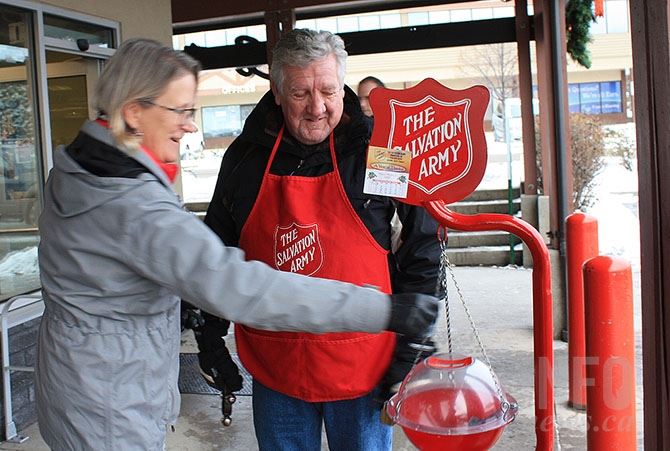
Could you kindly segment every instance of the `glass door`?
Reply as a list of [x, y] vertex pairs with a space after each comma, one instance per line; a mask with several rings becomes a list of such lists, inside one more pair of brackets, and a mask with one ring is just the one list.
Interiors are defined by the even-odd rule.
[[47, 167], [50, 166], [52, 152], [62, 145], [68, 145], [76, 136], [81, 125], [88, 119], [94, 119], [95, 113], [92, 103], [93, 92], [105, 60], [113, 54], [115, 45], [115, 31], [111, 24], [97, 24], [51, 13], [43, 15], [46, 70], [46, 96], [48, 100], [48, 135], [50, 135], [47, 152]]
[[104, 60], [113, 54], [119, 29], [116, 22], [64, 11], [48, 5], [35, 4], [35, 10], [26, 4], [21, 8], [0, 2], [0, 302], [16, 295], [40, 289], [37, 253], [39, 234], [37, 222], [42, 206], [42, 193], [46, 173], [51, 167], [53, 148], [71, 143], [84, 121], [93, 117], [92, 92], [102, 68]]
[[14, 295], [39, 288], [39, 276], [37, 268], [37, 243], [39, 239], [36, 227], [36, 218], [41, 206], [41, 166], [39, 135], [36, 129], [36, 84], [32, 64], [35, 55], [30, 31], [32, 27], [31, 14], [8, 6], [0, 6], [0, 85], [0, 301]]
[[102, 60], [58, 51], [47, 51], [47, 81], [51, 138], [51, 146], [53, 151], [62, 145], [70, 144], [77, 134], [82, 124], [90, 118], [94, 118], [95, 113], [91, 104], [92, 93], [100, 72]]

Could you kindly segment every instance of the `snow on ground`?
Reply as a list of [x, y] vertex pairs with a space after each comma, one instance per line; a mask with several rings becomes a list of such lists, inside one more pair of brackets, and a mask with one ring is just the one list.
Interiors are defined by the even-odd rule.
[[32, 246], [21, 250], [9, 252], [0, 262], [0, 277], [19, 276], [30, 274], [37, 274], [37, 266], [33, 263], [37, 261], [37, 246]]
[[[639, 242], [638, 187], [637, 170], [635, 166], [632, 171], [625, 170], [619, 158], [607, 157], [605, 167], [596, 177], [596, 202], [584, 212], [594, 216], [598, 221], [599, 247], [601, 255], [617, 256], [629, 260], [634, 270], [639, 270], [640, 259]], [[508, 150], [505, 143], [495, 142], [487, 133], [488, 163], [484, 178], [477, 189], [507, 188], [510, 166], [512, 186], [518, 186], [523, 175], [522, 156], [522, 144], [518, 141], [513, 142]], [[634, 124], [625, 124], [616, 129], [628, 135], [631, 142], [635, 142], [635, 134]], [[511, 166], [507, 156], [511, 155]]]
[[624, 168], [616, 158], [607, 158], [606, 168], [597, 177], [597, 201], [585, 212], [592, 215], [598, 220], [598, 227], [600, 254], [606, 255], [619, 256], [629, 261], [635, 269], [639, 270], [640, 260], [640, 240], [639, 227], [637, 170], [629, 171]]
[[182, 160], [182, 169], [181, 173], [183, 190], [183, 197], [186, 202], [209, 202], [214, 191], [215, 186], [221, 162], [221, 157], [209, 157], [207, 158], [188, 160]]
[[23, 249], [7, 253], [0, 261], [0, 294], [5, 295], [14, 295], [39, 287], [39, 276], [37, 259], [38, 251], [36, 246], [30, 246]]

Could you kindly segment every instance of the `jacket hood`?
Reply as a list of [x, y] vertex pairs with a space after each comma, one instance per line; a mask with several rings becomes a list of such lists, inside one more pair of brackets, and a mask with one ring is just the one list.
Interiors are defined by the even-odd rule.
[[51, 170], [46, 188], [46, 201], [51, 202], [55, 213], [62, 217], [73, 217], [89, 211], [107, 203], [140, 186], [148, 180], [160, 181], [167, 186], [170, 186], [166, 176], [148, 156], [139, 151], [131, 154], [120, 149], [116, 146], [109, 131], [95, 122], [86, 122], [76, 140], [69, 146], [74, 146], [79, 141], [85, 142], [81, 155], [85, 155], [94, 146], [101, 156], [106, 152], [122, 153], [122, 157], [135, 162], [142, 170], [136, 171], [133, 177], [124, 176], [118, 163], [119, 157], [115, 161], [111, 158], [107, 161], [98, 159], [97, 164], [106, 165], [111, 173], [117, 170], [118, 176], [101, 176], [88, 171], [68, 152], [69, 148], [59, 147], [54, 153], [54, 166]]
[[[276, 105], [272, 91], [268, 91], [253, 110], [246, 121], [240, 138], [263, 147], [272, 147], [284, 122], [283, 114], [280, 106]], [[338, 154], [345, 155], [352, 150], [350, 145], [345, 145], [357, 140], [367, 140], [371, 134], [372, 126], [372, 120], [363, 114], [357, 95], [345, 84], [344, 89], [345, 93], [343, 101], [344, 105], [342, 118], [335, 130], [335, 144]], [[312, 146], [302, 144], [285, 131], [282, 140], [281, 151], [293, 153], [301, 157], [308, 153], [323, 151], [328, 152], [328, 140]]]

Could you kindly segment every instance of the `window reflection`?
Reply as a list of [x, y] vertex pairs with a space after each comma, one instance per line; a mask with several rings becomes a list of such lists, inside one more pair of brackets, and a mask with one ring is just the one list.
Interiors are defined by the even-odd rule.
[[44, 16], [44, 30], [45, 36], [60, 39], [71, 41], [75, 41], [78, 39], [86, 39], [90, 45], [106, 48], [113, 48], [113, 33], [111, 29], [92, 24], [77, 21], [67, 18], [46, 14]]
[[[244, 77], [238, 74], [232, 69], [206, 70], [201, 73], [198, 90], [198, 101], [201, 113], [195, 118], [199, 128], [198, 132], [186, 134], [180, 141], [182, 175], [183, 197], [186, 202], [208, 202], [214, 189], [222, 156], [232, 142], [241, 132], [245, 121], [258, 101], [269, 89], [268, 81], [259, 77]], [[260, 66], [259, 70], [267, 73], [267, 66]]]
[[0, 292], [0, 300], [39, 288], [39, 278], [37, 266], [37, 244], [39, 239], [36, 228], [38, 215], [41, 208], [40, 178], [40, 162], [36, 137], [34, 83], [28, 66], [33, 59], [30, 15], [10, 7], [0, 6]]
[[99, 71], [100, 63], [98, 59], [54, 51], [47, 51], [47, 78], [52, 147], [54, 149], [61, 145], [68, 145], [76, 136], [81, 125], [89, 118], [94, 117], [94, 113], [89, 107], [90, 91], [94, 86]]

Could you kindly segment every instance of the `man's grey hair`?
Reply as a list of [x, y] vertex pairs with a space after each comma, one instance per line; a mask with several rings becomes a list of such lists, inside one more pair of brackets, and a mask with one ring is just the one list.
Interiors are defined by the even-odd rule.
[[98, 114], [107, 120], [112, 134], [117, 143], [129, 150], [137, 150], [141, 139], [127, 125], [123, 117], [123, 107], [132, 102], [153, 101], [163, 93], [170, 82], [182, 76], [190, 74], [194, 76], [197, 82], [201, 65], [190, 56], [150, 39], [136, 38], [124, 41], [106, 65], [96, 85], [95, 103]]
[[315, 61], [323, 59], [331, 54], [335, 55], [338, 66], [338, 78], [340, 87], [344, 87], [344, 78], [346, 70], [346, 61], [347, 55], [344, 42], [340, 37], [328, 31], [318, 31], [306, 29], [294, 29], [282, 36], [273, 49], [273, 56], [270, 75], [279, 92], [283, 94], [284, 75], [283, 70], [285, 66], [295, 66], [303, 68]]

